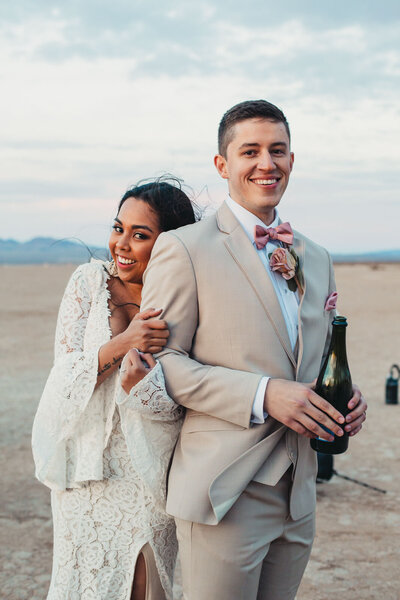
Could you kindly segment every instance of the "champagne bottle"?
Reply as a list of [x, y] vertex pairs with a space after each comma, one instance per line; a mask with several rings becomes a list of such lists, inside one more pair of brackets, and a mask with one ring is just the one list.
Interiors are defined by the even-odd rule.
[[[352, 382], [347, 360], [345, 339], [346, 333], [347, 321], [345, 317], [340, 316], [336, 316], [333, 321], [331, 341], [327, 357], [323, 364], [317, 380], [315, 392], [331, 404], [345, 417], [349, 413], [348, 403], [352, 396]], [[330, 442], [318, 437], [311, 440], [311, 446], [315, 451], [327, 454], [339, 454], [345, 452], [348, 447], [348, 435], [345, 431], [342, 437], [335, 436], [334, 440]], [[344, 428], [344, 424], [340, 424], [340, 428]], [[334, 435], [330, 430], [324, 427], [328, 431]]]

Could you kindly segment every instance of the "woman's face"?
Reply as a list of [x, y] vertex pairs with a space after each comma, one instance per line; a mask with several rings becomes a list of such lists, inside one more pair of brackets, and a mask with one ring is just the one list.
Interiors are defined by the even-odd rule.
[[109, 241], [109, 248], [118, 270], [118, 276], [124, 283], [142, 283], [142, 277], [148, 263], [154, 243], [161, 232], [157, 215], [145, 201], [131, 197], [125, 201], [114, 221], [113, 229]]

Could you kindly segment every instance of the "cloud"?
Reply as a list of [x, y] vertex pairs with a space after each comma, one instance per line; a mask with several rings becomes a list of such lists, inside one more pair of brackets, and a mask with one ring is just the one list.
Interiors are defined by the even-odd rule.
[[[400, 212], [393, 202], [398, 190], [397, 146], [400, 133], [398, 110], [400, 55], [397, 45], [400, 23], [390, 16], [394, 3], [385, 3], [385, 11], [366, 8], [357, 18], [356, 3], [336, 3], [334, 15], [328, 15], [323, 3], [285, 3], [285, 17], [259, 0], [255, 0], [250, 12], [235, 2], [224, 4], [178, 2], [168, 7], [155, 2], [101, 1], [54, 3], [38, 0], [33, 4], [27, 1], [0, 8], [0, 41], [3, 114], [8, 115], [2, 126], [0, 195], [11, 217], [2, 221], [0, 236], [7, 237], [15, 219], [25, 218], [24, 231], [36, 234], [58, 230], [64, 238], [73, 233], [77, 217], [90, 229], [94, 205], [98, 208], [95, 219], [110, 218], [110, 209], [126, 188], [141, 178], [171, 171], [192, 184], [196, 195], [207, 186], [200, 199], [221, 202], [226, 192], [225, 182], [219, 180], [212, 163], [219, 119], [228, 107], [247, 98], [267, 98], [283, 108], [291, 125], [296, 160], [293, 178], [285, 198], [283, 211], [293, 211], [298, 227], [317, 234], [328, 210], [333, 227], [340, 222], [345, 240], [354, 240], [349, 234], [360, 210], [379, 204], [389, 216], [392, 229]], [[43, 206], [48, 206], [46, 221], [36, 216]], [[374, 228], [377, 217], [370, 211], [368, 231]], [[354, 243], [365, 243], [366, 237], [358, 233]], [[334, 248], [339, 237], [328, 238]], [[343, 224], [342, 213], [349, 219], [349, 225]], [[348, 4], [348, 17], [344, 17], [344, 4]], [[19, 205], [10, 209], [11, 199]]]

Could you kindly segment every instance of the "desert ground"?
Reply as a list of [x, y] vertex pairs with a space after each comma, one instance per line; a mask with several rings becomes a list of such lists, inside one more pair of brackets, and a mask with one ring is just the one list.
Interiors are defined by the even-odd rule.
[[[296, 600], [335, 600], [340, 597], [358, 600], [400, 600], [400, 445], [399, 441], [400, 405], [385, 405], [385, 382], [391, 363], [400, 363], [400, 264], [360, 265], [336, 265], [337, 286], [339, 293], [339, 313], [348, 317], [348, 356], [353, 379], [362, 389], [369, 404], [368, 419], [360, 434], [351, 440], [349, 452], [334, 458], [337, 472], [386, 490], [384, 494], [335, 476], [330, 481], [318, 485], [317, 520], [317, 535], [309, 565]], [[30, 445], [31, 426], [40, 395], [53, 360], [53, 339], [58, 306], [73, 265], [45, 266], [1, 266], [1, 296], [0, 431], [2, 483], [0, 489], [0, 598], [12, 600], [43, 600], [46, 596], [51, 570], [52, 524], [48, 489], [35, 480]]]

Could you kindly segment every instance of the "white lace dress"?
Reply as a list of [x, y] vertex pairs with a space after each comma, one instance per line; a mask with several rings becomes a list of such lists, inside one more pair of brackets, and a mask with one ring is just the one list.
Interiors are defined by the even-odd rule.
[[149, 543], [153, 551], [161, 582], [168, 600], [172, 599], [172, 581], [177, 551], [174, 521], [165, 513], [166, 475], [168, 466], [181, 424], [182, 410], [167, 395], [162, 371], [159, 363], [127, 396], [120, 386], [118, 372], [114, 372], [95, 390], [98, 365], [98, 349], [111, 338], [108, 302], [109, 296], [107, 263], [93, 261], [79, 267], [71, 277], [61, 304], [56, 331], [55, 361], [44, 390], [34, 422], [32, 442], [37, 478], [51, 488], [54, 529], [53, 568], [48, 600], [130, 600], [136, 558], [144, 544]]

